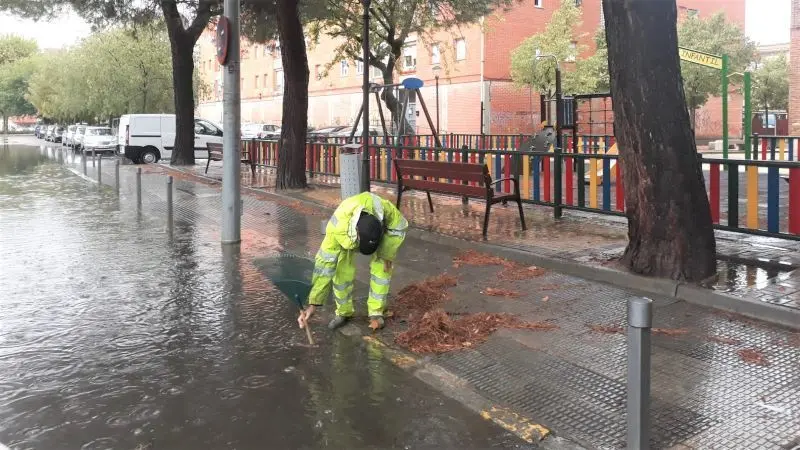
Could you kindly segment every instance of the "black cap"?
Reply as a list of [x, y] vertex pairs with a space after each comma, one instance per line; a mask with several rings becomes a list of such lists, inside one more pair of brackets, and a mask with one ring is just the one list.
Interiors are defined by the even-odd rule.
[[382, 236], [383, 230], [381, 222], [374, 216], [363, 211], [357, 223], [357, 231], [359, 242], [359, 251], [365, 255], [371, 255], [377, 250]]

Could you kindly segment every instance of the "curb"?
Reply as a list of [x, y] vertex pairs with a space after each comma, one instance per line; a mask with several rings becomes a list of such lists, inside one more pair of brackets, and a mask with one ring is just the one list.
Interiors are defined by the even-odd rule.
[[[442, 243], [460, 248], [482, 249], [486, 252], [492, 252], [511, 260], [541, 267], [569, 275], [634, 291], [644, 295], [655, 295], [717, 309], [800, 331], [800, 311], [786, 308], [773, 304], [735, 296], [704, 288], [688, 283], [648, 277], [596, 267], [588, 266], [572, 261], [545, 256], [499, 244], [466, 240], [417, 227], [411, 224], [408, 234], [420, 240], [437, 243]], [[243, 190], [253, 193], [273, 195], [277, 197], [294, 200], [327, 211], [334, 211], [328, 206], [303, 197], [275, 191], [268, 191], [242, 186]], [[218, 180], [159, 163], [165, 169], [179, 172], [215, 183], [221, 183]]]

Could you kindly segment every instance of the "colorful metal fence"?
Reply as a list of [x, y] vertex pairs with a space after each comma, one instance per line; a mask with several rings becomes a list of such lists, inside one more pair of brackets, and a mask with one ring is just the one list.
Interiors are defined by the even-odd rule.
[[[756, 133], [752, 137], [752, 159], [766, 161], [800, 161], [800, 136], [760, 136]], [[746, 155], [746, 159], [750, 159], [750, 152], [747, 148]]]
[[[371, 179], [376, 182], [393, 183], [397, 181], [392, 161], [397, 158], [486, 164], [494, 179], [519, 176], [522, 199], [529, 203], [553, 207], [614, 215], [625, 215], [625, 193], [623, 181], [623, 168], [618, 155], [612, 154], [613, 136], [590, 136], [573, 142], [567, 136], [564, 143], [577, 144], [574, 152], [533, 152], [513, 150], [490, 150], [465, 148], [439, 148], [404, 145], [397, 146], [379, 145], [369, 146]], [[800, 164], [797, 160], [763, 161], [703, 158], [703, 165], [713, 220], [718, 229], [800, 240]], [[338, 176], [339, 144], [308, 143], [306, 165], [311, 176], [322, 175]], [[252, 152], [257, 165], [276, 166], [278, 157], [277, 143], [265, 141], [243, 141], [243, 148]], [[513, 186], [509, 180], [497, 185], [498, 192], [512, 192]]]

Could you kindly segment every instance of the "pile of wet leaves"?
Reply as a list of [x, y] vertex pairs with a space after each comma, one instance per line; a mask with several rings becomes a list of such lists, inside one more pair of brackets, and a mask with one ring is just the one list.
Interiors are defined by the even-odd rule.
[[396, 337], [395, 342], [415, 353], [442, 353], [472, 347], [486, 340], [488, 336], [500, 328], [509, 328], [539, 330], [550, 330], [558, 328], [555, 324], [544, 322], [526, 322], [508, 314], [482, 312], [462, 315], [454, 319], [440, 308], [425, 313], [418, 321], [414, 321], [408, 329]]
[[445, 273], [434, 277], [430, 277], [420, 282], [409, 284], [399, 291], [393, 303], [393, 313], [398, 317], [411, 321], [434, 308], [449, 300], [451, 297], [447, 289], [457, 285], [457, 278], [451, 275]]
[[534, 278], [545, 274], [547, 270], [534, 266], [528, 266], [502, 258], [497, 256], [485, 254], [474, 250], [467, 250], [457, 255], [453, 260], [453, 267], [458, 268], [463, 265], [478, 266], [501, 266], [502, 268], [498, 274], [497, 279], [503, 281], [519, 281]]

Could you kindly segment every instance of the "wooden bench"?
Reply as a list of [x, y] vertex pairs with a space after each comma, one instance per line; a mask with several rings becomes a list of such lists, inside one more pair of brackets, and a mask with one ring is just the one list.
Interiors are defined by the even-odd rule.
[[[223, 145], [215, 143], [207, 143], [208, 156], [208, 160], [205, 172], [207, 174], [211, 161], [223, 161]], [[255, 176], [255, 163], [250, 157], [248, 150], [242, 149], [241, 152], [241, 163], [249, 165], [253, 176]]]
[[[483, 199], [486, 203], [486, 207], [483, 228], [483, 236], [486, 237], [491, 206], [497, 203], [505, 204], [509, 201], [515, 201], [518, 205], [522, 231], [526, 229], [518, 181], [516, 177], [505, 178], [493, 181], [486, 165], [482, 164], [459, 163], [402, 159], [394, 159], [394, 165], [397, 176], [397, 197], [396, 206], [400, 207], [403, 192], [409, 190], [425, 190], [431, 212], [434, 212], [430, 192], [457, 195], [461, 197]], [[493, 186], [507, 180], [513, 181], [514, 193], [497, 195]], [[449, 179], [453, 182], [441, 182], [440, 179]], [[473, 181], [478, 185], [468, 185]], [[422, 179], [413, 179], [417, 175]]]

